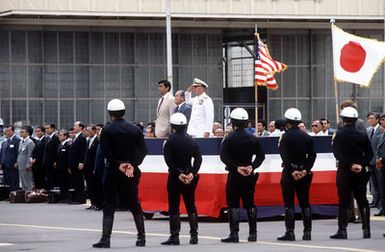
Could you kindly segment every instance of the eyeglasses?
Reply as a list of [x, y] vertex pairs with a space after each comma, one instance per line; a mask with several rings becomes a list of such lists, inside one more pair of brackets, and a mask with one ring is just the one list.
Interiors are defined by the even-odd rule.
[[318, 127], [318, 125], [312, 125], [312, 127]]

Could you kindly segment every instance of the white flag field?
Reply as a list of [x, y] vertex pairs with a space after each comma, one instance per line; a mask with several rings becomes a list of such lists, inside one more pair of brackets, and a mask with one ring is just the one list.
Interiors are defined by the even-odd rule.
[[341, 82], [348, 82], [368, 87], [374, 75], [381, 66], [385, 59], [385, 42], [356, 36], [346, 32], [332, 24], [333, 59], [334, 73], [334, 80]]

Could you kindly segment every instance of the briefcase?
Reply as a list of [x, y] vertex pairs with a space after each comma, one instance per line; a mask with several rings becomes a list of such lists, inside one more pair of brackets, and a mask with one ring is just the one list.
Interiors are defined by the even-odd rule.
[[26, 193], [25, 190], [18, 190], [16, 191], [11, 191], [9, 195], [9, 199], [10, 203], [25, 203], [26, 201], [25, 202], [25, 197]]
[[8, 185], [4, 185], [0, 184], [0, 201], [3, 201], [8, 199], [9, 198], [10, 190], [9, 186]]
[[47, 202], [48, 196], [48, 194], [43, 190], [36, 190], [32, 191], [29, 191], [26, 193], [25, 200], [26, 203], [40, 203]]

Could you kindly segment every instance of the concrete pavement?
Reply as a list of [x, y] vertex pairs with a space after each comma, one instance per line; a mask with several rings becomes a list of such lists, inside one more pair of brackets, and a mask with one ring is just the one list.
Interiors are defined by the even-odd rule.
[[[348, 228], [348, 240], [329, 240], [329, 235], [337, 230], [337, 219], [331, 219], [313, 220], [312, 241], [302, 241], [302, 224], [301, 220], [296, 221], [296, 242], [277, 242], [276, 237], [284, 233], [284, 221], [264, 221], [258, 222], [258, 243], [247, 243], [248, 227], [246, 221], [240, 224], [240, 237], [243, 241], [239, 244], [226, 244], [220, 243], [220, 239], [228, 235], [229, 231], [227, 222], [207, 221], [207, 220], [199, 222], [199, 245], [188, 245], [189, 238], [188, 233], [189, 229], [187, 220], [182, 222], [181, 235], [181, 246], [166, 247], [159, 244], [169, 236], [168, 218], [157, 213], [152, 220], [145, 220], [147, 236], [147, 246], [143, 248], [135, 248], [136, 232], [131, 213], [127, 212], [117, 212], [115, 216], [114, 230], [112, 237], [110, 251], [125, 251], [129, 249], [135, 251], [232, 251], [236, 250], [251, 251], [351, 251], [361, 252], [385, 251], [385, 239], [382, 235], [385, 231], [385, 217], [372, 217], [372, 239], [362, 239], [361, 224], [350, 224]], [[88, 211], [84, 210], [87, 205], [42, 204], [12, 204], [2, 201], [0, 205], [0, 251], [45, 251], [50, 252], [69, 251], [100, 251], [100, 249], [94, 249], [90, 246], [100, 238], [102, 212]], [[372, 214], [378, 211], [372, 209]]]

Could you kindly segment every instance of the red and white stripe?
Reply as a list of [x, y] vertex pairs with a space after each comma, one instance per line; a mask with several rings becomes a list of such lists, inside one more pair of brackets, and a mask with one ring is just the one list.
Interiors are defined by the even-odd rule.
[[255, 81], [256, 85], [266, 86], [267, 88], [275, 90], [279, 87], [273, 75], [278, 72], [284, 71], [288, 67], [284, 64], [279, 62], [272, 59], [269, 52], [268, 48], [264, 44], [259, 41], [259, 46], [258, 51], [260, 59], [255, 61]]

